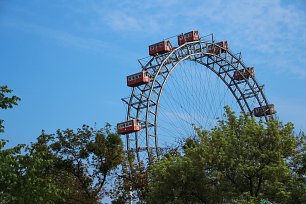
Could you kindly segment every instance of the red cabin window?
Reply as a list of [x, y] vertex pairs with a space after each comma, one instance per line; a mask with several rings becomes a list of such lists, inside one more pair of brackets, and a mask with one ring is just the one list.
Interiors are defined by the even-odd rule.
[[135, 119], [131, 120], [120, 123], [117, 124], [117, 133], [120, 134], [126, 134], [134, 132], [136, 132], [142, 129], [141, 121], [138, 119]]
[[127, 86], [132, 87], [141, 86], [139, 85], [145, 84], [150, 82], [150, 76], [148, 72], [147, 71], [143, 71], [129, 76], [127, 76]]
[[248, 79], [250, 78], [254, 78], [255, 76], [255, 72], [253, 67], [247, 67], [247, 68], [237, 71], [235, 71], [233, 76], [234, 80], [244, 80], [244, 78]]
[[199, 36], [198, 31], [190, 31], [190, 32], [183, 34], [179, 35], [178, 38], [178, 45], [181, 45], [187, 42], [190, 42], [199, 40]]
[[171, 44], [169, 40], [165, 40], [163, 41], [149, 46], [149, 55], [153, 56], [157, 54], [163, 54], [172, 50], [172, 48]]
[[213, 44], [208, 45], [207, 50], [208, 53], [217, 54], [221, 53], [220, 52], [222, 53], [229, 49], [228, 46], [228, 45], [227, 41], [223, 41]]

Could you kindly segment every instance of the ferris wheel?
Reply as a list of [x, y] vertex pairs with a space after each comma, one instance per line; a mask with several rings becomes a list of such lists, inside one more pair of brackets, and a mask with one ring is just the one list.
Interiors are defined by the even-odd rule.
[[276, 112], [273, 104], [269, 104], [263, 90], [264, 86], [259, 84], [255, 78], [255, 71], [253, 67], [246, 66], [242, 60], [241, 53], [235, 54], [230, 50], [227, 41], [215, 42], [213, 34], [200, 37], [199, 32], [196, 30], [178, 35], [176, 45], [168, 39], [149, 46], [149, 57], [139, 60], [140, 66], [140, 72], [127, 76], [127, 86], [132, 87], [130, 97], [122, 100], [127, 104], [127, 112], [126, 121], [117, 124], [117, 132], [126, 136], [126, 151], [135, 153], [138, 162], [159, 157], [163, 148], [170, 147], [182, 137], [189, 137], [196, 134], [196, 128], [209, 130], [216, 126], [218, 122], [224, 115], [224, 107], [228, 106], [237, 113], [242, 113], [261, 118], [267, 121], [271, 119]]

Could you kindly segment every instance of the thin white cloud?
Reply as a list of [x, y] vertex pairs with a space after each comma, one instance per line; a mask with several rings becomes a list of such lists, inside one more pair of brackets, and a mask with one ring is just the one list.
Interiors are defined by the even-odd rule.
[[[302, 19], [306, 19], [305, 13], [297, 8], [289, 5], [283, 6], [280, 0], [260, 1], [244, 1], [234, 0], [229, 2], [225, 2], [220, 0], [210, 1], [190, 1], [187, 6], [184, 2], [174, 0], [166, 3], [162, 0], [153, 3], [148, 1], [141, 2], [135, 1], [123, 1], [111, 9], [98, 3], [94, 4], [94, 9], [101, 17], [100, 19], [110, 27], [116, 30], [136, 31], [140, 31], [144, 32], [162, 30], [166, 27], [175, 30], [184, 27], [191, 26], [186, 24], [191, 23], [194, 25], [203, 26], [203, 23], [209, 25], [210, 29], [216, 29], [216, 32], [225, 33], [222, 35], [232, 36], [232, 43], [237, 44], [247, 42], [247, 45], [261, 52], [271, 53], [277, 50], [285, 53], [285, 49], [279, 49], [281, 44], [287, 41], [295, 41], [298, 36], [306, 32], [306, 22]], [[287, 48], [293, 46], [287, 43]]]
[[[306, 47], [305, 35], [306, 31], [306, 13], [293, 5], [287, 4], [283, 4], [281, 0], [258, 1], [242, 1], [236, 0], [225, 2], [221, 0], [209, 1], [190, 1], [187, 6], [185, 2], [174, 0], [166, 4], [161, 1], [152, 3], [147, 1], [140, 3], [136, 1], [123, 1], [118, 5], [112, 9], [99, 6], [99, 13], [104, 15], [104, 19], [109, 27], [117, 31], [134, 32], [144, 33], [154, 35], [158, 33], [165, 33], [170, 30], [173, 32], [191, 28], [207, 29], [206, 32], [214, 32], [218, 39], [223, 38], [228, 39], [231, 46], [235, 49], [248, 50], [248, 52], [253, 52], [257, 55], [269, 58], [267, 66], [277, 71], [282, 70], [298, 76], [305, 78], [305, 66], [306, 68], [305, 56], [302, 51], [301, 47]], [[294, 68], [286, 65], [295, 64]]]
[[[101, 24], [102, 25], [106, 25], [115, 31], [137, 32], [155, 34], [168, 27], [174, 23], [173, 18], [177, 15], [171, 11], [171, 6], [175, 6], [176, 0], [172, 0], [166, 1], [158, 0], [153, 2], [151, 1], [130, 1], [124, 0], [114, 4], [108, 5], [102, 2], [91, 1], [90, 7], [87, 5], [88, 13], [96, 13], [96, 18], [92, 20], [95, 21], [92, 25], [102, 28]], [[97, 28], [92, 28], [95, 30]]]
[[[239, 1], [235, 0], [228, 2], [217, 0], [210, 3], [204, 2], [195, 10], [190, 10], [186, 15], [191, 16], [198, 22], [209, 22], [209, 26], [215, 27], [227, 36], [232, 36], [232, 43], [238, 44], [247, 42], [247, 45], [252, 47], [256, 50], [269, 53], [274, 51], [282, 42], [290, 40], [296, 40], [297, 34], [302, 33], [299, 31], [306, 31], [306, 24], [304, 20], [306, 16], [303, 12], [298, 9], [291, 6], [284, 7], [279, 0], [262, 1]], [[198, 19], [204, 19], [202, 20], [196, 20]]]
[[135, 17], [122, 12], [114, 12], [107, 16], [106, 18], [106, 22], [108, 22], [108, 25], [112, 27], [116, 30], [122, 31], [129, 30], [139, 30], [141, 29], [141, 25], [139, 20]]
[[[59, 4], [58, 6], [67, 7], [70, 16], [81, 16], [83, 21], [73, 22], [81, 32], [83, 28], [88, 32], [93, 32], [97, 33], [109, 30], [113, 31], [117, 35], [132, 35], [137, 33], [137, 37], [142, 36], [152, 39], [159, 35], [164, 38], [170, 35], [176, 34], [193, 29], [198, 29], [205, 34], [214, 32], [217, 39], [228, 39], [231, 48], [234, 52], [247, 51], [243, 56], [250, 56], [262, 59], [269, 59], [265, 65], [272, 70], [287, 72], [302, 78], [306, 78], [305, 69], [306, 66], [305, 55], [302, 51], [306, 46], [306, 20], [306, 12], [303, 11], [294, 4], [285, 4], [280, 0], [258, 1], [252, 0], [246, 1], [234, 0], [230, 1], [216, 0], [212, 1], [190, 0], [186, 5], [186, 1], [172, 0], [165, 1], [159, 0], [153, 2], [148, 0], [140, 1], [123, 0], [115, 3], [104, 1], [88, 1], [85, 3], [81, 1], [75, 3]], [[71, 33], [29, 24], [25, 25], [23, 29], [33, 32], [40, 33], [65, 45], [73, 46], [82, 49], [93, 49], [98, 50], [112, 46], [105, 42], [98, 39], [94, 39], [78, 36]]]

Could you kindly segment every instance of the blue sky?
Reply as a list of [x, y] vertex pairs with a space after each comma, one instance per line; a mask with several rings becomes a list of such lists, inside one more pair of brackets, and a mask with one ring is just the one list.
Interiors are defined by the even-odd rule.
[[43, 129], [52, 134], [58, 129], [77, 128], [84, 124], [101, 127], [107, 122], [114, 124], [125, 119], [125, 107], [120, 99], [129, 95], [130, 89], [126, 87], [125, 76], [140, 70], [137, 59], [147, 56], [147, 46], [164, 38], [197, 29], [202, 34], [214, 33], [217, 40], [227, 40], [232, 51], [241, 52], [245, 63], [256, 68], [256, 79], [265, 86], [265, 92], [269, 101], [276, 105], [279, 119], [286, 122], [290, 121], [295, 124], [297, 131], [306, 129], [305, 117], [306, 93], [306, 4], [304, 0], [288, 1], [275, 0], [263, 1], [220, 1], [193, 0], [187, 1], [171, 0], [139, 1], [133, 0], [109, 1], [105, 0], [97, 1], [55, 1], [33, 0], [29, 1], [4, 0], [0, 1], [0, 84], [9, 86], [22, 100], [19, 106], [11, 110], [1, 110], [1, 118], [5, 120], [6, 131], [0, 138], [11, 140], [11, 145], [33, 142]]

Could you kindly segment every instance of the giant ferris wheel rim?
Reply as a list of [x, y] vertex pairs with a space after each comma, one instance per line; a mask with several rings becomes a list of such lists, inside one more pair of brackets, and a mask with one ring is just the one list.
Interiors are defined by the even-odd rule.
[[[241, 90], [238, 82], [236, 83], [231, 74], [234, 70], [240, 72], [241, 68], [245, 69], [247, 67], [242, 60], [241, 56], [237, 56], [227, 49], [223, 53], [216, 54], [207, 52], [207, 47], [209, 44], [222, 48], [214, 42], [200, 40], [186, 43], [174, 48], [170, 52], [159, 55], [152, 56], [148, 62], [145, 65], [141, 64], [142, 71], [150, 71], [152, 78], [151, 82], [140, 87], [133, 87], [131, 95], [128, 104], [127, 120], [139, 117], [140, 110], [145, 109], [146, 122], [144, 120], [146, 143], [145, 147], [140, 147], [138, 140], [138, 132], [133, 133], [134, 135], [134, 148], [131, 147], [130, 134], [126, 134], [126, 147], [128, 151], [136, 152], [138, 162], [142, 162], [139, 153], [146, 150], [149, 159], [154, 156], [158, 156], [158, 137], [157, 132], [158, 112], [159, 102], [164, 86], [171, 74], [178, 64], [186, 60], [193, 61], [204, 66], [215, 73], [229, 89], [240, 107], [242, 112], [247, 113], [253, 116], [252, 110], [249, 107], [247, 99], [252, 98], [256, 99], [260, 107], [269, 104], [262, 88], [254, 77], [246, 79], [243, 75], [244, 81], [249, 89], [247, 96], [245, 90]], [[207, 63], [202, 62], [203, 58], [210, 59], [214, 67], [216, 63], [221, 68], [218, 72]], [[151, 135], [150, 128], [154, 127], [155, 144], [150, 146], [149, 139]], [[157, 101], [152, 105], [151, 97], [154, 94], [158, 96]], [[153, 123], [149, 119], [149, 114], [155, 115], [155, 119]], [[265, 120], [273, 119], [273, 116], [264, 115]], [[151, 112], [151, 106], [155, 106], [155, 112]], [[158, 81], [161, 75], [164, 79], [162, 82]], [[228, 80], [230, 79], [231, 84], [226, 81], [225, 76]], [[220, 62], [227, 64], [220, 66]], [[177, 57], [181, 53], [183, 57]], [[237, 96], [236, 91], [241, 94]], [[163, 69], [167, 72], [162, 73]], [[154, 150], [155, 154], [150, 153]], [[170, 63], [172, 66], [167, 67]], [[198, 55], [198, 59], [194, 57]], [[223, 72], [219, 72], [222, 68]], [[242, 100], [244, 104], [240, 104]]]

